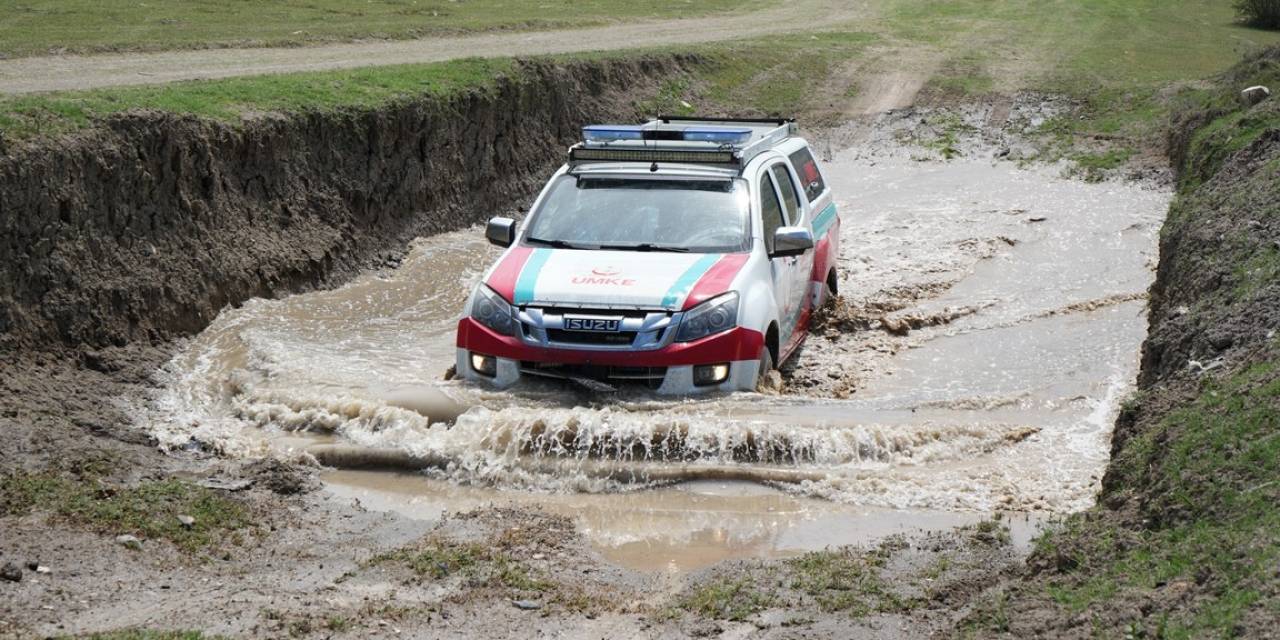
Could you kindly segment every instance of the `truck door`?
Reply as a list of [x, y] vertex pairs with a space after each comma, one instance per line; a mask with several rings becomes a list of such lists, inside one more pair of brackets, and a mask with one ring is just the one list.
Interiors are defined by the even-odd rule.
[[[789, 314], [784, 321], [782, 353], [787, 354], [797, 345], [803, 334], [798, 330], [806, 324], [809, 311], [809, 282], [812, 269], [814, 256], [811, 250], [802, 255], [785, 258], [788, 280]], [[806, 213], [806, 205], [799, 196], [794, 177], [784, 161], [770, 166], [770, 171], [779, 193], [786, 225], [809, 228], [810, 222]]]
[[[772, 255], [774, 244], [774, 235], [777, 229], [786, 225], [786, 220], [781, 201], [774, 183], [771, 170], [766, 169], [761, 174], [759, 181], [763, 239], [767, 253]], [[770, 258], [769, 262], [772, 277], [775, 300], [779, 315], [779, 349], [785, 347], [790, 335], [790, 329], [787, 325], [787, 319], [791, 314], [794, 297], [791, 293], [793, 277], [787, 258]], [[776, 355], [781, 358], [782, 352]]]

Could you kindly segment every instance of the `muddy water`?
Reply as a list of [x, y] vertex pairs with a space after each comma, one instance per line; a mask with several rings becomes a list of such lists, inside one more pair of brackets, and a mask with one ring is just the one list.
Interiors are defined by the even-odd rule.
[[[847, 153], [828, 166], [844, 219], [841, 294], [855, 306], [867, 300], [898, 299], [893, 316], [916, 319], [922, 328], [900, 337], [873, 330], [813, 337], [795, 364], [811, 382], [780, 396], [745, 394], [702, 400], [667, 400], [636, 391], [603, 397], [548, 383], [500, 394], [441, 378], [452, 359], [453, 324], [468, 291], [495, 254], [474, 230], [420, 239], [396, 271], [369, 275], [345, 287], [276, 301], [256, 300], [224, 313], [178, 355], [165, 371], [167, 386], [144, 421], [168, 447], [206, 447], [232, 455], [301, 455], [317, 441], [398, 450], [435, 463], [425, 473], [402, 475], [338, 472], [327, 476], [334, 493], [421, 517], [488, 503], [534, 503], [572, 515], [601, 550], [624, 565], [655, 569], [682, 569], [737, 555], [779, 555], [831, 544], [866, 542], [897, 531], [955, 526], [994, 511], [1061, 513], [1088, 506], [1107, 458], [1110, 424], [1134, 377], [1145, 321], [1143, 294], [1152, 277], [1156, 234], [1170, 195], [1121, 183], [1089, 184], [1061, 179], [1053, 168], [1022, 170], [1007, 164], [859, 159]], [[723, 476], [729, 469], [735, 478], [769, 482], [675, 482]], [[465, 409], [451, 426], [439, 422], [453, 403]], [[822, 380], [842, 380], [840, 394]]]
[[[534, 506], [575, 519], [581, 531], [592, 540], [605, 557], [616, 564], [641, 570], [661, 570], [675, 573], [700, 568], [722, 560], [744, 557], [786, 557], [843, 543], [878, 539], [893, 535], [939, 530], [979, 521], [983, 514], [936, 511], [902, 511], [837, 503], [794, 495], [755, 483], [694, 481], [640, 491], [603, 494], [554, 494], [509, 492], [502, 495], [503, 504]], [[419, 519], [438, 519], [444, 512], [483, 507], [495, 503], [494, 491], [450, 483], [414, 474], [367, 471], [333, 471], [325, 478], [339, 498], [357, 500], [366, 508], [397, 511]], [[1013, 544], [1026, 548], [1041, 519], [1025, 516], [1008, 519]]]

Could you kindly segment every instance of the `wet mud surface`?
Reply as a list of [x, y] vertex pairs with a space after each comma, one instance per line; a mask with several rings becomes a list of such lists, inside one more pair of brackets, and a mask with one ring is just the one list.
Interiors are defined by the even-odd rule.
[[[169, 450], [309, 460], [308, 449], [349, 445], [399, 453], [387, 459], [422, 460], [423, 480], [384, 481], [340, 473], [327, 476], [336, 494], [421, 517], [487, 502], [538, 505], [576, 516], [585, 536], [604, 552], [623, 559], [636, 543], [664, 550], [646, 568], [662, 566], [696, 537], [724, 535], [724, 557], [766, 555], [836, 544], [865, 543], [911, 528], [948, 528], [997, 511], [1062, 514], [1089, 506], [1107, 459], [1111, 423], [1136, 374], [1137, 353], [1145, 332], [1145, 291], [1152, 278], [1156, 233], [1170, 196], [1162, 188], [1122, 182], [1087, 183], [1061, 177], [1059, 167], [1026, 168], [989, 158], [923, 163], [908, 152], [856, 149], [835, 155], [827, 166], [845, 220], [839, 303], [816, 323], [813, 337], [785, 370], [783, 392], [672, 401], [636, 389], [603, 396], [556, 384], [531, 384], [508, 394], [442, 378], [453, 357], [453, 327], [467, 293], [496, 254], [475, 229], [418, 239], [399, 267], [368, 275], [340, 289], [249, 303], [221, 315], [208, 330], [185, 345], [161, 373], [165, 383], [138, 420]], [[749, 495], [802, 516], [709, 521], [707, 513], [736, 512]], [[643, 513], [624, 539], [593, 524], [630, 509]], [[694, 503], [659, 514], [642, 506], [697, 495]], [[725, 480], [706, 493], [679, 487], [681, 480]], [[809, 527], [827, 532], [804, 544], [787, 543]], [[825, 526], [855, 512], [868, 526]]]
[[[37, 437], [40, 419], [72, 406], [84, 429], [103, 434], [120, 463], [110, 482], [130, 482], [177, 473], [245, 505], [255, 524], [214, 552], [193, 558], [160, 541], [145, 541], [139, 553], [59, 519], [9, 518], [0, 536], [0, 564], [16, 557], [52, 568], [10, 585], [0, 612], [0, 637], [75, 633], [125, 627], [198, 628], [237, 637], [505, 637], [517, 629], [561, 637], [917, 637], [953, 627], [955, 610], [1020, 559], [1042, 521], [1090, 506], [1106, 462], [1114, 414], [1135, 376], [1158, 230], [1170, 194], [1156, 182], [1084, 182], [1063, 177], [1061, 166], [1021, 167], [984, 142], [951, 162], [922, 161], [920, 148], [875, 130], [827, 164], [845, 222], [840, 302], [818, 320], [806, 348], [785, 368], [782, 392], [672, 401], [632, 389], [605, 397], [558, 385], [533, 385], [498, 394], [443, 377], [453, 357], [453, 327], [468, 290], [496, 254], [474, 229], [419, 238], [400, 261], [333, 290], [249, 302], [221, 313], [205, 332], [165, 350], [102, 349], [5, 372], [4, 387], [29, 399], [1, 419], [29, 425], [0, 450], [42, 461], [84, 448], [83, 436], [58, 426]], [[417, 461], [412, 470], [308, 469], [325, 450], [386, 460]], [[301, 465], [261, 469], [252, 464], [263, 456]], [[146, 454], [157, 443], [167, 456]]]

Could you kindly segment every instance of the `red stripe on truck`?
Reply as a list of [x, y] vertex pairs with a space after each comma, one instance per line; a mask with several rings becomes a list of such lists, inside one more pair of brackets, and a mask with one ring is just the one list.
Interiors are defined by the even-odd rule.
[[492, 272], [486, 283], [491, 288], [509, 302], [513, 302], [516, 284], [519, 276], [532, 251], [531, 248], [518, 246], [511, 249]]
[[675, 343], [662, 349], [649, 351], [601, 351], [549, 348], [530, 346], [513, 337], [498, 335], [469, 317], [459, 320], [457, 335], [457, 346], [468, 351], [520, 361], [584, 365], [663, 367], [718, 363], [758, 359], [764, 347], [764, 335], [756, 331], [739, 327], [726, 332], [688, 343]]
[[727, 254], [714, 264], [695, 284], [686, 298], [682, 310], [687, 310], [707, 300], [727, 291], [738, 273], [750, 255], [743, 253]]

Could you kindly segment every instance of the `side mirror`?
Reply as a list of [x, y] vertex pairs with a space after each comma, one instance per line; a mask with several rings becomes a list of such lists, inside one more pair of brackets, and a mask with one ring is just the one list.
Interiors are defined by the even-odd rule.
[[774, 232], [773, 250], [770, 254], [770, 258], [798, 256], [815, 247], [814, 237], [809, 229], [802, 227], [780, 227]]
[[516, 235], [516, 224], [515, 220], [505, 217], [494, 217], [489, 220], [486, 226], [485, 234], [490, 243], [502, 247], [508, 247], [514, 243]]

